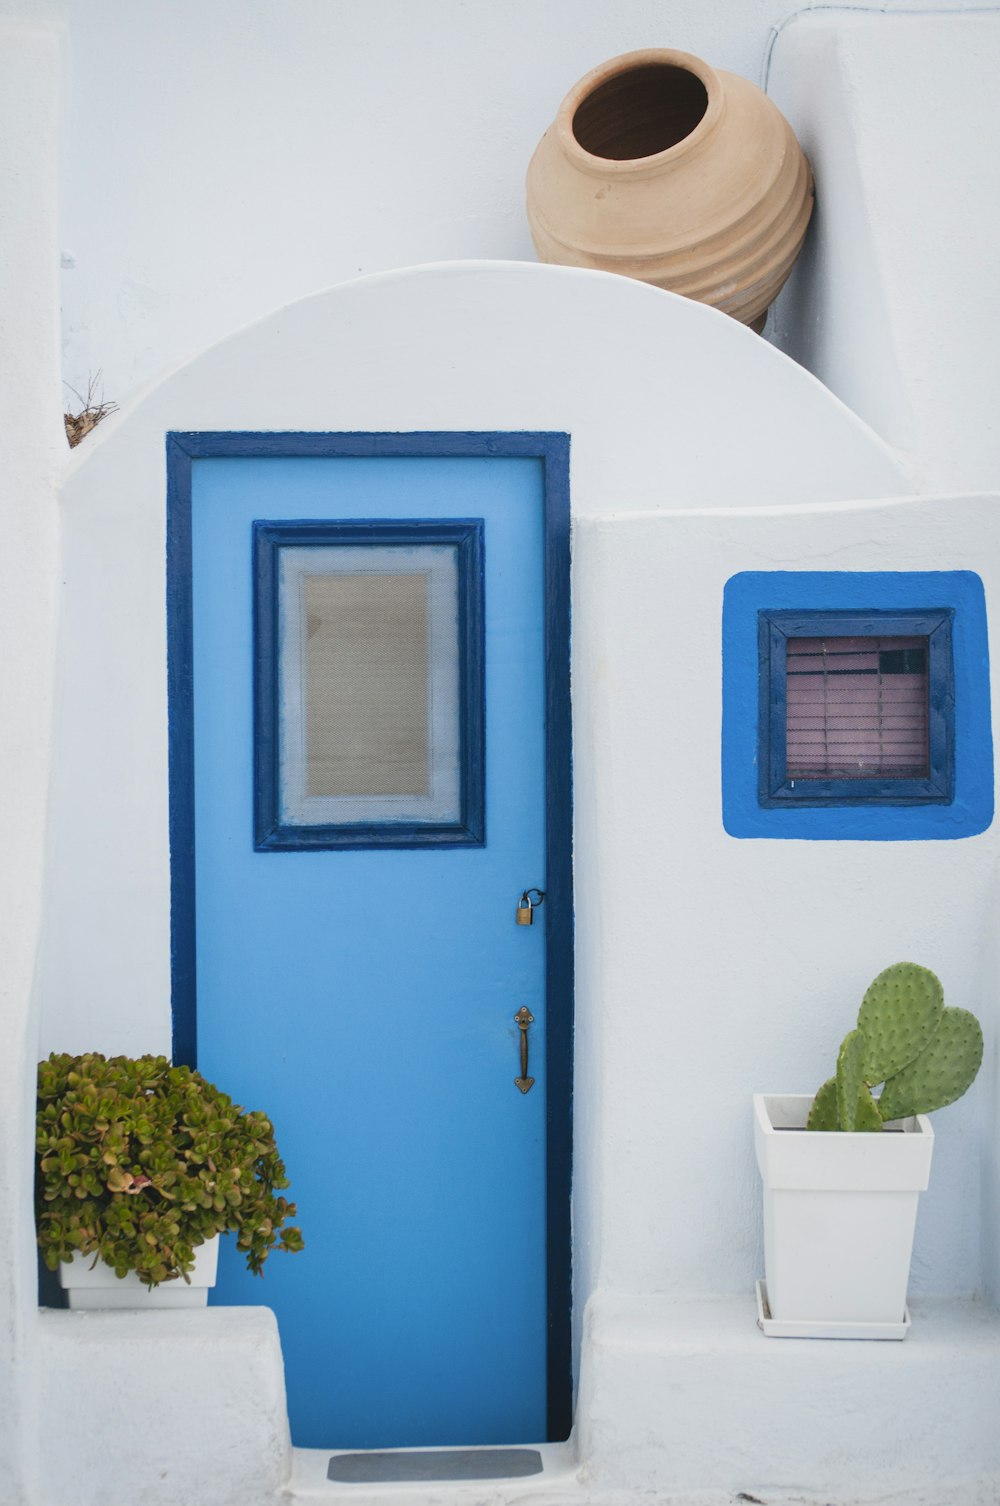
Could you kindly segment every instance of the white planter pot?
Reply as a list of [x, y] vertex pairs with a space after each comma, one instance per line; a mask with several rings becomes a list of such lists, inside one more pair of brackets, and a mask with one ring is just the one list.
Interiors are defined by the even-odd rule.
[[786, 1323], [902, 1325], [903, 1319], [919, 1192], [927, 1188], [933, 1144], [933, 1130], [926, 1115], [913, 1116], [880, 1133], [809, 1132], [805, 1128], [812, 1095], [754, 1095], [755, 1148], [764, 1187], [764, 1229], [767, 1302], [773, 1319]]
[[216, 1284], [219, 1239], [218, 1235], [195, 1248], [195, 1264], [190, 1276], [190, 1284], [178, 1278], [151, 1288], [144, 1286], [136, 1273], [132, 1272], [119, 1279], [112, 1268], [99, 1259], [95, 1265], [93, 1256], [77, 1254], [70, 1263], [59, 1265], [60, 1284], [68, 1294], [69, 1308], [79, 1310], [190, 1308], [207, 1305], [208, 1289]]

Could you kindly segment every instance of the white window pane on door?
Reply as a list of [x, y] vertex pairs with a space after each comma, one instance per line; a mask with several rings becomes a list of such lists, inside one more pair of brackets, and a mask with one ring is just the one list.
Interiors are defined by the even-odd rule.
[[306, 785], [308, 796], [427, 795], [429, 787], [428, 752], [428, 577], [424, 572], [404, 575], [306, 575], [302, 577], [303, 604], [307, 629], [305, 649]]
[[459, 635], [457, 550], [451, 545], [283, 547], [279, 580], [281, 813], [283, 822], [296, 825], [454, 821], [460, 812]]

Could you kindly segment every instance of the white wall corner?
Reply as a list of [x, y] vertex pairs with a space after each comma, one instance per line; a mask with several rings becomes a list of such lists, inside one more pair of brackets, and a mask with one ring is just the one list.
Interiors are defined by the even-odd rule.
[[887, 272], [880, 259], [862, 165], [858, 98], [846, 45], [853, 17], [833, 14], [826, 7], [819, 17], [803, 11], [780, 31], [770, 57], [768, 92], [790, 121], [812, 166], [816, 183], [816, 206], [804, 249], [772, 313], [771, 337], [776, 345], [817, 375], [887, 441], [908, 454], [915, 445], [914, 418], [893, 326], [885, 279]]
[[770, 59], [768, 91], [788, 117], [815, 170], [817, 207], [803, 254], [773, 313], [774, 342], [814, 372], [891, 444], [905, 451], [916, 489], [928, 492], [989, 490], [1000, 484], [1000, 457], [993, 398], [1000, 375], [996, 330], [1000, 308], [995, 262], [1000, 216], [997, 194], [990, 192], [996, 124], [995, 75], [1000, 62], [1000, 15], [991, 7], [898, 13], [825, 6], [801, 12], [780, 29]]
[[58, 134], [62, 51], [61, 34], [38, 20], [0, 19], [0, 341], [4, 354], [0, 370], [0, 522], [4, 537], [0, 563], [0, 706], [0, 787], [4, 792], [0, 879], [0, 1201], [24, 1215], [0, 1221], [0, 1499], [8, 1506], [34, 1499], [37, 1293], [33, 1214], [34, 1069], [38, 1029], [33, 994], [41, 914], [55, 635], [56, 579], [55, 482], [67, 452], [60, 411], [57, 257]]

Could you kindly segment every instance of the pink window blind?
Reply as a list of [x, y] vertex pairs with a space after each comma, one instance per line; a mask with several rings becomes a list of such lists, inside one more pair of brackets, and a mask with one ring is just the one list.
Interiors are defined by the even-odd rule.
[[909, 778], [929, 775], [928, 708], [928, 639], [924, 637], [885, 637], [799, 638], [787, 639], [786, 767], [789, 779]]

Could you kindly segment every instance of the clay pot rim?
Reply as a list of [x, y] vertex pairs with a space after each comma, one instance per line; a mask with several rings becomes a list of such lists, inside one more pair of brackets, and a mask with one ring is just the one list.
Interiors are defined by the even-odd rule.
[[[582, 170], [604, 176], [640, 176], [676, 161], [699, 146], [717, 126], [725, 108], [724, 93], [719, 75], [708, 63], [692, 54], [672, 49], [649, 48], [621, 54], [598, 65], [577, 82], [563, 100], [556, 118], [556, 128], [563, 151], [576, 162]], [[576, 112], [584, 99], [612, 77], [650, 65], [676, 67], [693, 74], [703, 83], [707, 96], [706, 110], [700, 121], [686, 137], [660, 152], [638, 158], [616, 159], [601, 157], [587, 151], [575, 137], [572, 127]]]

